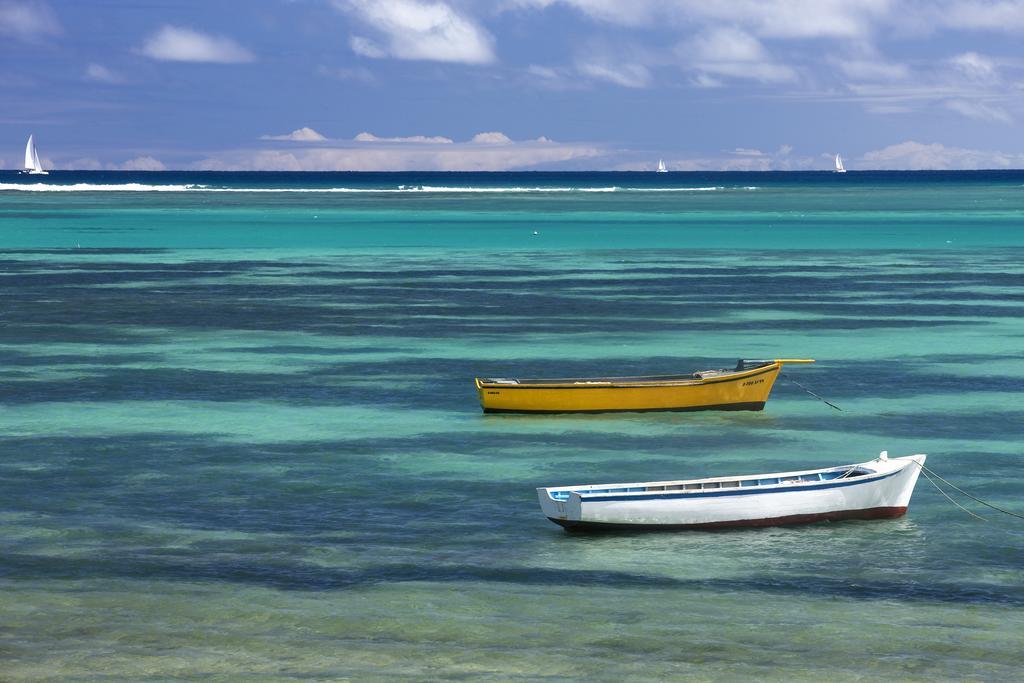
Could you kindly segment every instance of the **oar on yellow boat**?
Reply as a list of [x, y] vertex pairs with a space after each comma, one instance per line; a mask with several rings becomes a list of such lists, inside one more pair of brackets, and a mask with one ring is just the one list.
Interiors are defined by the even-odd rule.
[[786, 364], [803, 364], [814, 363], [815, 359], [782, 359], [760, 360], [742, 359], [737, 362], [736, 371], [741, 371], [749, 367], [756, 367], [771, 364], [775, 364], [780, 367]]

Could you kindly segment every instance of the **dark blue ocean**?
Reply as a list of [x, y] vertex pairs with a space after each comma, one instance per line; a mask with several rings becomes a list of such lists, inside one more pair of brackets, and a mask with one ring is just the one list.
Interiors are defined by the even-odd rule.
[[[740, 680], [1013, 680], [1024, 664], [1024, 523], [962, 499], [984, 522], [954, 507], [923, 478], [903, 519], [743, 531], [589, 536], [566, 534], [539, 513], [535, 486], [683, 478], [819, 467], [924, 452], [935, 472], [993, 504], [1024, 515], [1024, 171], [905, 173], [198, 173], [54, 172], [42, 177], [0, 171], [0, 679], [8, 680]], [[484, 417], [477, 403], [472, 377], [679, 373], [771, 357], [817, 358], [785, 374], [843, 408], [837, 412], [782, 378], [763, 412]]]

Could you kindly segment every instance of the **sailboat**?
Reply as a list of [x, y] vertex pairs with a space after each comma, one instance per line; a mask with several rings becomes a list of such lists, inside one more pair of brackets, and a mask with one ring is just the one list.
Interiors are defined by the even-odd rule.
[[656, 172], [660, 173], [664, 173], [668, 172], [665, 164], [664, 161], [659, 159], [659, 160]]
[[25, 154], [24, 173], [39, 175], [45, 175], [49, 173], [43, 169], [34, 142], [33, 135], [30, 134], [26, 147]]
[[835, 173], [845, 173], [847, 169], [845, 169], [840, 155], [836, 153], [835, 162]]

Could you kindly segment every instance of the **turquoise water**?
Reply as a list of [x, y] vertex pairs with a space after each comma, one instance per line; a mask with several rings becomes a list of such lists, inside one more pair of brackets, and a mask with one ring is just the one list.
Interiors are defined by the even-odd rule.
[[[731, 532], [597, 536], [567, 535], [539, 514], [534, 486], [735, 474], [840, 464], [890, 454], [928, 453], [931, 468], [995, 504], [1021, 513], [1024, 430], [1024, 173], [815, 174], [50, 174], [45, 183], [86, 186], [76, 191], [24, 191], [25, 177], [4, 173], [0, 178], [0, 656], [3, 679], [225, 680], [264, 679], [640, 681], [653, 679], [1011, 680], [1024, 665], [1024, 525], [972, 504], [984, 523], [953, 507], [922, 479], [904, 519]], [[666, 373], [732, 365], [737, 358], [817, 357], [819, 363], [786, 373], [843, 408], [839, 413], [780, 380], [765, 412], [562, 416], [483, 416], [476, 403], [472, 376]], [[181, 187], [173, 192], [115, 190], [129, 183]]]

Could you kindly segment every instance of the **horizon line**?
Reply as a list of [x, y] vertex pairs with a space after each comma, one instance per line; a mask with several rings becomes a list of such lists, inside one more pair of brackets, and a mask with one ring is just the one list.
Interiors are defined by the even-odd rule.
[[[98, 173], [143, 174], [187, 173], [234, 174], [240, 173], [257, 174], [275, 173], [298, 174], [324, 173], [345, 174], [389, 174], [412, 173], [465, 174], [493, 173], [498, 174], [531, 173], [566, 174], [591, 173], [626, 174], [661, 174], [657, 171], [646, 170], [577, 169], [573, 170], [518, 169], [514, 170], [442, 170], [438, 169], [398, 170], [243, 170], [192, 169], [186, 168], [167, 168], [159, 170], [94, 169], [45, 169], [49, 173]], [[973, 172], [1013, 172], [1024, 171], [1024, 167], [1002, 168], [993, 167], [987, 168], [904, 169], [896, 168], [868, 168], [846, 169], [846, 173], [924, 173]], [[758, 170], [716, 169], [692, 170], [669, 170], [663, 173], [678, 174], [704, 174], [708, 173], [753, 174], [780, 173], [799, 174], [821, 173], [838, 174], [834, 170], [826, 168], [820, 169], [762, 169]], [[0, 173], [15, 173], [19, 175], [27, 175], [22, 168], [1, 168]]]

